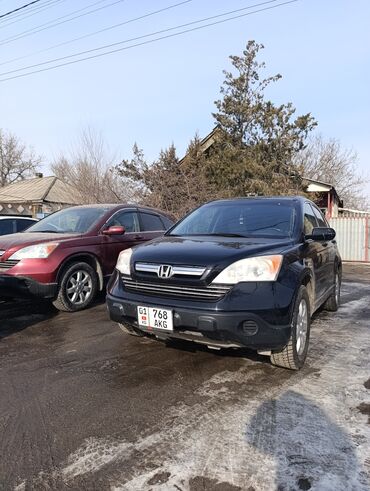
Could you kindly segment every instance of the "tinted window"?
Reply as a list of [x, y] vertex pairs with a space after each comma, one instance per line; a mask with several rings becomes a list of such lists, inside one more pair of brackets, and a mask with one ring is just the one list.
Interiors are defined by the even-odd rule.
[[294, 229], [296, 212], [292, 203], [287, 201], [275, 202], [267, 201], [241, 201], [223, 202], [216, 202], [207, 204], [197, 209], [189, 215], [174, 228], [169, 235], [216, 235], [225, 236], [232, 235], [248, 237], [291, 237]]
[[312, 232], [313, 228], [317, 227], [318, 225], [312, 208], [310, 204], [305, 202], [304, 207], [304, 234], [309, 236]]
[[108, 223], [108, 226], [123, 226], [127, 233], [134, 232], [139, 232], [139, 225], [138, 216], [137, 212], [133, 211], [127, 211], [125, 212], [120, 212], [114, 215]]
[[84, 233], [93, 227], [96, 223], [109, 209], [104, 207], [78, 208], [68, 208], [57, 212], [44, 218], [34, 225], [29, 228], [25, 233], [32, 232], [46, 232], [69, 233]]
[[144, 231], [156, 231], [165, 230], [165, 228], [159, 216], [148, 213], [141, 212], [140, 215], [141, 215], [141, 219], [143, 230]]
[[162, 215], [161, 214], [161, 219], [163, 223], [166, 230], [170, 228], [174, 223], [174, 222], [167, 217]]
[[35, 221], [31, 220], [23, 219], [19, 220], [16, 220], [16, 226], [17, 232], [20, 232], [26, 229], [32, 225], [35, 224]]
[[318, 226], [321, 227], [326, 227], [328, 226], [325, 221], [325, 220], [322, 215], [320, 211], [314, 206], [312, 206], [316, 219], [317, 217]]
[[15, 232], [14, 225], [14, 220], [10, 219], [3, 219], [5, 220], [0, 220], [0, 235], [4, 235], [13, 233]]

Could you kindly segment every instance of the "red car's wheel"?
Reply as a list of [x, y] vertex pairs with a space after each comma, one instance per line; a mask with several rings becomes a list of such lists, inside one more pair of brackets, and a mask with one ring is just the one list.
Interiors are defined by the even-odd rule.
[[81, 310], [89, 306], [95, 298], [98, 291], [98, 280], [97, 275], [93, 268], [88, 264], [83, 262], [78, 262], [68, 266], [62, 274], [57, 297], [53, 303], [58, 310], [71, 312]]

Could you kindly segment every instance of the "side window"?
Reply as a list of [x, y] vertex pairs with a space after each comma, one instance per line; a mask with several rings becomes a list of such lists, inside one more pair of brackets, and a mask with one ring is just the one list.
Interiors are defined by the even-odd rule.
[[165, 230], [165, 228], [159, 216], [153, 214], [142, 212], [140, 213], [142, 225], [142, 231], [158, 231]]
[[5, 220], [0, 220], [0, 235], [2, 235], [11, 234], [15, 232], [14, 228], [14, 224], [12, 219], [3, 219]]
[[134, 232], [138, 232], [140, 228], [139, 225], [138, 215], [136, 211], [127, 211], [125, 212], [120, 212], [116, 214], [112, 217], [108, 223], [108, 226], [124, 226], [127, 233]]
[[17, 232], [20, 232], [26, 229], [35, 223], [34, 221], [30, 220], [23, 219], [21, 220], [16, 220], [16, 228]]
[[309, 236], [312, 232], [313, 228], [317, 227], [318, 226], [314, 213], [310, 204], [305, 202], [304, 207], [304, 234]]
[[325, 220], [320, 211], [314, 206], [312, 207], [316, 218], [317, 218], [318, 223], [319, 227], [325, 227], [329, 226], [327, 225]]
[[166, 230], [170, 228], [174, 223], [174, 222], [167, 217], [162, 215], [160, 217], [163, 223]]

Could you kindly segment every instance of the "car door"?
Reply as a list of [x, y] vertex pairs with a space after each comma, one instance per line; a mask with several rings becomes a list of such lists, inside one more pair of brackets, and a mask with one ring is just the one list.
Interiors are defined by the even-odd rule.
[[[315, 297], [316, 301], [322, 297], [326, 289], [324, 283], [326, 263], [324, 259], [325, 251], [321, 242], [315, 241], [308, 239], [305, 245], [305, 261], [313, 270], [315, 286]], [[304, 202], [304, 232], [305, 236], [311, 235], [313, 228], [318, 227], [318, 223], [312, 207], [309, 202]]]
[[166, 227], [161, 218], [160, 215], [149, 211], [139, 210], [141, 232], [143, 235], [143, 240], [150, 240], [162, 235], [166, 229]]
[[112, 273], [116, 264], [119, 253], [123, 250], [138, 244], [143, 240], [143, 235], [140, 231], [140, 224], [137, 210], [119, 210], [105, 223], [104, 230], [112, 226], [123, 226], [125, 229], [125, 233], [121, 235], [110, 235], [112, 236], [103, 235], [103, 243], [102, 241], [105, 275]]
[[[323, 271], [323, 286], [327, 292], [334, 284], [334, 267], [336, 255], [336, 240], [334, 239], [331, 241], [323, 241], [321, 242], [323, 249], [322, 256], [323, 254], [323, 260], [325, 264], [325, 271]], [[312, 205], [313, 210], [318, 223], [318, 227], [329, 227], [329, 225], [326, 221], [321, 212], [315, 205]]]

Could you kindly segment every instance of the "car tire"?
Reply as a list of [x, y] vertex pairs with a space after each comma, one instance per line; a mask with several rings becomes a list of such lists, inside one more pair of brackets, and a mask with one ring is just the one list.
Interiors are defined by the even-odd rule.
[[125, 333], [126, 333], [133, 336], [142, 337], [145, 335], [140, 331], [132, 327], [122, 323], [118, 323], [119, 328]]
[[295, 302], [293, 314], [293, 318], [291, 332], [288, 344], [280, 352], [272, 352], [270, 358], [272, 364], [292, 370], [299, 370], [304, 364], [307, 354], [309, 344], [310, 326], [311, 315], [310, 314], [310, 303], [307, 290], [303, 285], [299, 289]]
[[323, 305], [323, 309], [325, 310], [334, 312], [337, 311], [340, 303], [340, 295], [341, 281], [338, 269], [335, 270], [334, 283], [334, 289], [332, 293], [328, 299], [327, 299]]
[[82, 310], [86, 308], [92, 303], [96, 296], [98, 291], [98, 278], [95, 270], [88, 264], [84, 262], [76, 262], [69, 265], [62, 273], [59, 286], [58, 294], [53, 304], [58, 310], [68, 312], [74, 312]]

